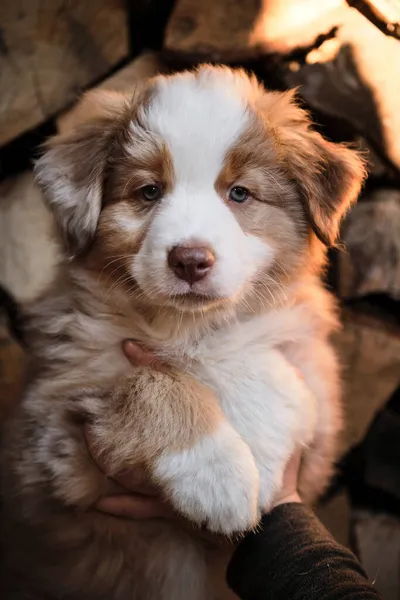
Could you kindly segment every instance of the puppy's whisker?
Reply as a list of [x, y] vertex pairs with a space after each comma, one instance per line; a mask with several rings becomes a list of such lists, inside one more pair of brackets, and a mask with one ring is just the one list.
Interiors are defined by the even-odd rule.
[[111, 295], [116, 293], [118, 289], [120, 289], [129, 281], [131, 281], [131, 276], [127, 274], [124, 274], [114, 282], [108, 289], [108, 300]]
[[251, 306], [249, 302], [245, 299], [247, 298], [245, 297], [240, 300], [241, 304], [245, 306], [245, 307], [250, 313], [255, 315], [256, 313], [255, 308]]
[[278, 295], [277, 300], [278, 302], [280, 300], [282, 303], [287, 301], [287, 295], [286, 290], [289, 290], [289, 286], [286, 285], [282, 283], [280, 279], [278, 280], [280, 281], [275, 280], [272, 276], [268, 276], [268, 283], [266, 282], [262, 282], [262, 287], [269, 290], [271, 285], [276, 288], [275, 292], [276, 291]]
[[115, 255], [110, 257], [111, 260], [107, 261], [100, 271], [99, 273], [102, 273], [106, 270], [113, 264], [118, 261], [123, 260], [128, 258], [132, 255], [130, 254], [123, 254], [119, 255]]
[[108, 274], [105, 281], [105, 285], [107, 286], [109, 281], [110, 281], [115, 273], [119, 270], [124, 268], [123, 265], [119, 265], [116, 267], [109, 273]]
[[[107, 263], [104, 266], [101, 270], [98, 275], [98, 281], [101, 281], [101, 278], [105, 270], [108, 269], [110, 265], [115, 263], [115, 262], [123, 260], [130, 257], [132, 255], [130, 254], [126, 254], [124, 255], [120, 255], [115, 257]], [[123, 264], [119, 265], [110, 272], [112, 273], [108, 273], [104, 283], [104, 285], [107, 285], [109, 280], [110, 280], [115, 272], [119, 269], [124, 268]]]
[[[276, 302], [276, 299], [273, 294], [268, 285], [260, 285], [261, 289], [269, 294], [271, 301], [269, 304], [271, 307], [274, 307]], [[264, 294], [261, 293], [261, 290], [259, 290], [256, 288], [254, 288], [254, 291], [261, 297], [265, 298]]]
[[[277, 269], [283, 273], [287, 280], [288, 282], [290, 279], [290, 277], [288, 273], [284, 267], [279, 261], [275, 260], [275, 265]], [[273, 267], [272, 272], [273, 274], [278, 276], [278, 274], [274, 272], [275, 270]]]

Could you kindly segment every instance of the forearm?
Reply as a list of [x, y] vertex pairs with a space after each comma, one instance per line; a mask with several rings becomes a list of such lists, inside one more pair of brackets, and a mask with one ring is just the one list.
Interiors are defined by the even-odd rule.
[[235, 552], [228, 568], [227, 581], [232, 590], [243, 600], [337, 600], [366, 600], [383, 598], [368, 582], [367, 577], [358, 561], [350, 551], [336, 543], [309, 509], [300, 504], [284, 504], [279, 506], [263, 518], [262, 529], [256, 533], [248, 535]]

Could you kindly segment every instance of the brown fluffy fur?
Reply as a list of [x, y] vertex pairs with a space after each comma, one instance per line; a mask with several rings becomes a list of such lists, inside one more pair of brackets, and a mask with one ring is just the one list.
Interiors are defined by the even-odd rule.
[[[177, 306], [149, 305], [128, 271], [130, 257], [139, 251], [147, 230], [145, 224], [133, 235], [115, 227], [116, 217], [128, 217], [151, 210], [142, 205], [136, 191], [148, 181], [148, 171], [169, 190], [174, 184], [172, 161], [167, 148], [147, 134], [137, 141], [135, 157], [125, 155], [129, 121], [139, 119], [139, 108], [157, 91], [155, 82], [140, 90], [131, 102], [110, 94], [98, 114], [72, 134], [54, 141], [38, 173], [47, 191], [72, 261], [65, 264], [51, 290], [30, 309], [29, 337], [36, 371], [22, 404], [6, 432], [2, 468], [3, 520], [6, 559], [2, 577], [8, 600], [21, 599], [22, 590], [31, 589], [32, 599], [101, 600], [229, 598], [228, 590], [217, 591], [212, 564], [220, 563], [219, 585], [223, 588], [223, 571], [231, 548], [216, 548], [177, 522], [125, 522], [90, 511], [92, 504], [110, 489], [110, 482], [89, 459], [82, 431], [82, 421], [90, 419], [111, 472], [136, 465], [146, 468], [150, 480], [159, 483], [152, 467], [159, 454], [192, 447], [202, 437], [213, 433], [225, 418], [215, 393], [192, 377], [189, 351], [209, 330], [222, 331], [233, 312], [240, 323], [253, 315], [282, 310], [282, 319], [276, 318], [276, 338], [287, 359], [302, 371], [308, 388], [328, 400], [319, 410], [317, 434], [305, 458], [300, 485], [305, 496], [313, 500], [328, 482], [339, 423], [337, 364], [327, 339], [337, 324], [331, 299], [317, 281], [326, 253], [320, 241], [333, 243], [341, 216], [358, 194], [363, 174], [362, 162], [352, 151], [329, 143], [310, 130], [308, 118], [293, 102], [290, 94], [261, 93], [253, 80], [249, 85], [249, 102], [255, 114], [252, 124], [228, 155], [215, 186], [222, 199], [238, 177], [258, 199], [247, 211], [240, 205], [232, 207], [243, 231], [272, 241], [277, 250], [276, 262], [267, 273], [260, 273], [249, 293], [233, 307], [218, 304], [200, 312], [183, 311]], [[121, 354], [120, 345], [125, 337], [136, 337], [170, 362], [169, 367], [132, 369]], [[85, 203], [66, 205], [54, 201], [53, 181], [59, 169], [69, 178], [71, 189], [91, 198], [90, 210]], [[162, 569], [166, 556], [173, 557], [167, 571]], [[295, 330], [300, 347], [290, 341]]]

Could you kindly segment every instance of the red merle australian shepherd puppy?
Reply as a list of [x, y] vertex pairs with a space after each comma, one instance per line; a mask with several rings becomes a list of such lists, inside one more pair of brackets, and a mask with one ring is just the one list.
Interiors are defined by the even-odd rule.
[[[63, 237], [66, 258], [56, 282], [28, 311], [28, 330], [34, 372], [21, 404], [4, 435], [2, 478], [4, 582], [8, 600], [25, 597], [16, 589], [25, 586], [34, 600], [214, 600], [232, 597], [224, 585], [224, 571], [230, 552], [213, 546], [177, 522], [156, 520], [126, 522], [90, 509], [107, 492], [109, 481], [89, 459], [82, 433], [82, 418], [90, 419], [99, 448], [111, 474], [140, 464], [180, 515], [219, 534], [232, 537], [255, 527], [281, 485], [283, 469], [296, 446], [305, 446], [299, 486], [305, 500], [311, 502], [323, 491], [331, 474], [340, 422], [338, 367], [328, 338], [337, 323], [333, 303], [319, 280], [327, 246], [335, 241], [341, 217], [359, 194], [364, 172], [362, 161], [353, 150], [328, 142], [312, 129], [305, 113], [294, 103], [292, 93], [270, 93], [242, 71], [206, 66], [196, 71], [157, 77], [138, 86], [132, 97], [102, 92], [88, 94], [89, 118], [68, 135], [54, 138], [37, 165], [37, 176]], [[163, 360], [160, 368], [131, 367], [121, 352], [121, 342], [128, 337], [140, 341]]]

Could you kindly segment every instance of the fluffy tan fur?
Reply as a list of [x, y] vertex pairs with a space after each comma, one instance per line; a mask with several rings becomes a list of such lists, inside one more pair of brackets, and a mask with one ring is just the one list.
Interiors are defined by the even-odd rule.
[[[266, 93], [242, 73], [236, 77], [248, 88], [249, 105], [255, 114], [250, 126], [229, 152], [214, 187], [225, 202], [228, 188], [238, 177], [258, 200], [247, 211], [240, 205], [231, 207], [243, 231], [273, 243], [277, 256], [271, 268], [259, 273], [246, 294], [235, 302], [217, 302], [196, 311], [188, 305], [149, 303], [129, 271], [130, 261], [143, 244], [152, 216], [133, 233], [115, 225], [150, 210], [139, 201], [138, 189], [148, 181], [148, 171], [168, 189], [174, 187], [173, 160], [162, 141], [144, 133], [135, 148], [135, 156], [125, 154], [130, 122], [140, 118], [140, 109], [157, 91], [157, 79], [128, 102], [126, 98], [108, 95], [100, 111], [71, 135], [55, 140], [40, 167], [39, 178], [47, 190], [71, 260], [64, 265], [56, 282], [42, 299], [29, 308], [28, 334], [32, 351], [34, 374], [21, 405], [4, 435], [2, 477], [4, 562], [1, 582], [9, 600], [20, 600], [22, 592], [34, 600], [61, 598], [71, 600], [201, 600], [231, 597], [222, 580], [232, 546], [216, 548], [177, 522], [125, 522], [91, 511], [92, 504], [109, 490], [109, 481], [89, 459], [81, 425], [89, 419], [112, 472], [138, 464], [146, 469], [151, 481], [162, 486], [165, 497], [173, 500], [172, 490], [160, 480], [154, 465], [161, 454], [182, 452], [215, 435], [226, 418], [215, 387], [203, 379], [202, 362], [222, 362], [228, 353], [252, 352], [254, 342], [247, 338], [249, 318], [267, 319], [269, 339], [290, 364], [301, 370], [306, 384], [317, 400], [315, 436], [305, 454], [300, 485], [304, 497], [312, 502], [325, 487], [331, 474], [340, 422], [338, 367], [328, 337], [337, 324], [333, 301], [318, 281], [326, 253], [322, 241], [333, 243], [341, 216], [358, 194], [364, 173], [361, 159], [351, 150], [331, 144], [309, 129], [308, 117], [294, 103], [291, 95]], [[152, 370], [132, 368], [121, 353], [121, 341], [129, 336], [145, 343], [170, 365]], [[59, 171], [69, 180], [69, 194], [83, 194], [79, 204], [60, 202], [52, 187]], [[83, 200], [90, 197], [90, 208]]]

